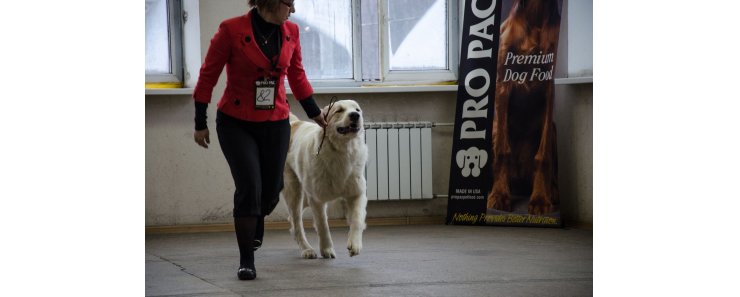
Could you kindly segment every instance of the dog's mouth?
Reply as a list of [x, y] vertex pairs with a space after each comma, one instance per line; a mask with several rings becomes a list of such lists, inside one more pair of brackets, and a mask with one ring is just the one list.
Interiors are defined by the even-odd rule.
[[358, 123], [352, 123], [348, 126], [344, 127], [337, 127], [336, 129], [338, 133], [344, 135], [350, 133], [357, 133], [360, 131], [360, 127], [356, 124]]

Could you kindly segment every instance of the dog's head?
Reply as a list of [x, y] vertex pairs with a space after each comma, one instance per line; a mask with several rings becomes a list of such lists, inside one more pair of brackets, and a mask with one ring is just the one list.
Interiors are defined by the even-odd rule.
[[512, 6], [508, 19], [517, 19], [516, 21], [525, 23], [529, 26], [537, 28], [558, 26], [560, 22], [560, 8], [562, 5], [562, 1], [542, 0], [516, 0]]
[[356, 137], [362, 133], [364, 126], [362, 111], [358, 103], [353, 100], [338, 100], [333, 105], [324, 107], [322, 110], [327, 116], [327, 135], [332, 135], [333, 138], [348, 139]]

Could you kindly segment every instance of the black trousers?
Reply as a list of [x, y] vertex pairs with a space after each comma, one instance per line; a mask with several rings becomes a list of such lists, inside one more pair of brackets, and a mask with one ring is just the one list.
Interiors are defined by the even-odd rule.
[[279, 201], [279, 194], [283, 187], [283, 171], [285, 164], [290, 137], [290, 125], [288, 119], [271, 122], [250, 122], [237, 119], [218, 111], [216, 120], [218, 139], [224, 155], [229, 165], [235, 186], [233, 217], [267, 216], [274, 210]]

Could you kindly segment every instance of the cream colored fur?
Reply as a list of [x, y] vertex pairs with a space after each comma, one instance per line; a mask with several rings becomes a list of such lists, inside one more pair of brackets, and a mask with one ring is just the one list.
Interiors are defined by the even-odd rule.
[[[336, 258], [327, 219], [327, 203], [337, 199], [345, 199], [345, 211], [349, 229], [347, 247], [350, 256], [358, 255], [362, 248], [362, 233], [366, 226], [365, 222], [367, 201], [364, 171], [367, 159], [367, 147], [364, 142], [364, 130], [362, 113], [358, 104], [352, 100], [340, 100], [335, 103], [329, 111], [325, 106], [323, 110], [328, 111], [326, 133], [320, 153], [318, 149], [325, 131], [315, 123], [301, 121], [294, 115], [290, 115], [291, 129], [291, 140], [284, 173], [285, 186], [282, 192], [283, 199], [287, 205], [291, 227], [290, 231], [299, 246], [303, 258], [317, 258], [317, 254], [306, 239], [302, 218], [303, 209], [309, 206], [312, 210], [315, 230], [319, 236], [321, 256], [325, 258]], [[337, 131], [338, 127], [348, 127], [352, 122], [349, 115], [353, 112], [359, 113], [359, 120], [355, 123], [359, 130], [355, 133], [342, 134]]]

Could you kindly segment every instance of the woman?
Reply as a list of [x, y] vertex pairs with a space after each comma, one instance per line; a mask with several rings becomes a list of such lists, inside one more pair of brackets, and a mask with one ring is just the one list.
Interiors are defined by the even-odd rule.
[[327, 122], [312, 97], [313, 90], [303, 70], [298, 26], [287, 19], [295, 11], [292, 0], [249, 0], [250, 10], [244, 15], [223, 21], [212, 39], [193, 94], [196, 109], [194, 141], [206, 149], [210, 142], [208, 129], [206, 125], [206, 111], [214, 87], [222, 70], [226, 64], [227, 83], [225, 91], [218, 104], [216, 123], [219, 143], [230, 168], [235, 185], [233, 217], [240, 256], [240, 263], [237, 275], [240, 280], [250, 280], [255, 279], [254, 252], [261, 244], [264, 227], [264, 217], [273, 211], [279, 200], [279, 193], [283, 186], [282, 176], [290, 137], [289, 110], [283, 79], [287, 76], [292, 92], [301, 104], [307, 115], [324, 128]]

